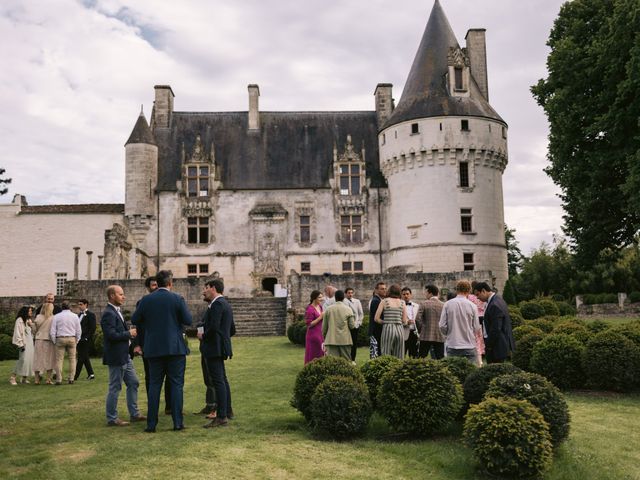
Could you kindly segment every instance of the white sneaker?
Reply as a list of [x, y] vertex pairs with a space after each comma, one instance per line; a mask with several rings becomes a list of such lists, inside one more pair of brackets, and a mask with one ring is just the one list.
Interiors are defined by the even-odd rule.
[[15, 386], [16, 385], [17, 385], [16, 379], [14, 377], [10, 377], [9, 382], [10, 384]]

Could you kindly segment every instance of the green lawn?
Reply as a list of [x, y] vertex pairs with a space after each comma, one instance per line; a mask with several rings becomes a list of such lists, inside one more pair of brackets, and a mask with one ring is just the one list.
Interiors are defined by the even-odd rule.
[[[303, 363], [303, 349], [292, 345], [284, 338], [239, 338], [234, 340], [235, 358], [227, 363], [236, 418], [228, 428], [210, 430], [201, 428], [205, 421], [191, 413], [203, 407], [204, 391], [197, 352], [188, 357], [185, 393], [186, 431], [173, 433], [170, 417], [162, 415], [157, 434], [145, 434], [143, 424], [120, 428], [105, 427], [104, 400], [106, 392], [106, 369], [95, 360], [97, 380], [90, 382], [82, 379], [75, 384], [58, 386], [9, 385], [8, 380], [14, 361], [0, 362], [0, 478], [49, 479], [188, 479], [192, 478], [359, 479], [373, 478], [466, 480], [487, 478], [478, 472], [470, 451], [460, 443], [458, 427], [448, 436], [416, 441], [394, 434], [377, 415], [363, 439], [341, 443], [319, 440], [310, 435], [301, 416], [289, 404], [293, 382]], [[568, 441], [556, 453], [554, 464], [546, 479], [615, 480], [640, 479], [640, 395], [576, 394], [568, 396], [572, 416], [571, 433]], [[127, 418], [123, 390], [119, 405], [122, 417]], [[360, 363], [366, 359], [367, 350], [359, 349]], [[144, 406], [147, 398], [141, 388], [140, 403]], [[136, 368], [141, 372], [141, 363], [137, 359]]]

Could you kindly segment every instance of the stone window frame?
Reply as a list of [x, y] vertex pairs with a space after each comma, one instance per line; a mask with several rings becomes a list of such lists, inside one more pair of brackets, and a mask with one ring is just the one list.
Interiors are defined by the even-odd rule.
[[[186, 218], [186, 231], [187, 235], [186, 240], [187, 245], [192, 246], [201, 246], [210, 244], [210, 235], [211, 229], [209, 217], [205, 216], [190, 216]], [[191, 241], [191, 231], [195, 231], [196, 239], [195, 243]]]
[[463, 252], [463, 270], [466, 271], [474, 271], [475, 267], [475, 257], [474, 252]]
[[187, 278], [196, 278], [205, 277], [209, 276], [209, 264], [207, 263], [201, 264], [196, 263], [192, 264], [187, 264]]
[[447, 62], [448, 68], [447, 77], [449, 90], [453, 96], [459, 96], [467, 97], [470, 93], [470, 60], [467, 53], [467, 49], [458, 47], [449, 47]]
[[[311, 247], [317, 240], [317, 221], [315, 209], [312, 203], [302, 203], [295, 206], [294, 219], [295, 223], [294, 238], [295, 242], [301, 247]], [[309, 217], [309, 241], [303, 241], [301, 233], [302, 229], [305, 225], [301, 225], [301, 217]]]
[[[211, 194], [211, 188], [210, 181], [212, 170], [211, 165], [199, 163], [188, 163], [184, 165], [183, 177], [184, 181], [184, 190], [186, 198], [208, 198]], [[192, 196], [190, 189], [190, 180], [195, 180], [196, 184], [196, 191]], [[207, 193], [203, 195], [201, 187], [203, 181], [205, 181], [206, 190], [203, 190]], [[190, 175], [189, 173], [190, 169], [196, 169], [195, 175]], [[207, 173], [203, 174], [201, 169], [207, 169]]]
[[[354, 213], [356, 214], [344, 214], [340, 215], [340, 237], [345, 244], [358, 245], [364, 243], [364, 223], [362, 214]], [[354, 221], [356, 217], [358, 217], [358, 222]], [[344, 219], [348, 219], [347, 223]], [[358, 235], [355, 234], [359, 231]]]
[[311, 274], [311, 262], [301, 262], [300, 265], [300, 272], [303, 274]]
[[356, 260], [354, 261], [342, 261], [342, 273], [364, 273], [364, 262], [360, 260]]
[[461, 233], [469, 235], [470, 234], [475, 234], [473, 227], [473, 208], [466, 208], [462, 207], [464, 208], [460, 208], [460, 219]]
[[56, 283], [56, 296], [63, 296], [65, 292], [64, 291], [66, 284], [68, 280], [68, 273], [66, 272], [57, 272], [55, 273]]

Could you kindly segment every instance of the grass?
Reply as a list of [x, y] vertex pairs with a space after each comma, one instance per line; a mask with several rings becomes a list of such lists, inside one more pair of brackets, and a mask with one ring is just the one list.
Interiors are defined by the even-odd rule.
[[[460, 426], [453, 427], [450, 434], [432, 439], [412, 440], [391, 431], [380, 417], [375, 416], [363, 439], [342, 443], [320, 440], [309, 433], [300, 414], [288, 405], [295, 378], [303, 363], [303, 349], [292, 345], [283, 337], [239, 338], [234, 340], [235, 358], [227, 363], [236, 418], [229, 427], [218, 430], [202, 429], [203, 418], [190, 414], [202, 408], [204, 393], [197, 349], [188, 358], [185, 392], [186, 431], [173, 433], [170, 416], [161, 416], [157, 434], [145, 434], [141, 423], [121, 428], [106, 428], [104, 413], [104, 399], [106, 392], [106, 369], [95, 359], [96, 381], [90, 382], [82, 379], [72, 386], [20, 385], [14, 388], [6, 382], [14, 366], [14, 361], [0, 362], [0, 478], [49, 479], [190, 479], [209, 478], [254, 479], [367, 479], [372, 478], [469, 480], [486, 478], [478, 469], [469, 450], [459, 441]], [[640, 478], [640, 395], [573, 393], [568, 395], [572, 419], [570, 439], [558, 449], [547, 480], [616, 480]], [[123, 390], [118, 408], [123, 418], [127, 417]], [[142, 407], [147, 403], [143, 385], [138, 399]], [[360, 364], [366, 360], [367, 350], [363, 348], [358, 353]], [[137, 371], [142, 373], [141, 362], [136, 360]]]

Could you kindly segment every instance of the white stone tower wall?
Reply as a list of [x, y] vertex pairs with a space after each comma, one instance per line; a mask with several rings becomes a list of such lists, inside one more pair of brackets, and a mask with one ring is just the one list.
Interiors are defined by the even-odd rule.
[[158, 149], [155, 145], [136, 143], [131, 143], [126, 145], [125, 176], [126, 181], [125, 186], [125, 214], [130, 220], [137, 216], [150, 217], [155, 215], [156, 202], [155, 201], [155, 191], [157, 180]]

